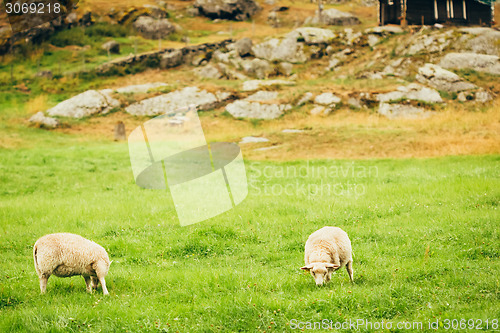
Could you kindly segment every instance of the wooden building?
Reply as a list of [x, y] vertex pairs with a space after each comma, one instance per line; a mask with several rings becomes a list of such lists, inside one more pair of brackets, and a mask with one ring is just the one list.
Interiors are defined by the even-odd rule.
[[491, 25], [494, 17], [494, 1], [490, 0], [379, 0], [379, 25], [389, 24], [432, 25], [436, 23], [444, 23], [460, 25]]

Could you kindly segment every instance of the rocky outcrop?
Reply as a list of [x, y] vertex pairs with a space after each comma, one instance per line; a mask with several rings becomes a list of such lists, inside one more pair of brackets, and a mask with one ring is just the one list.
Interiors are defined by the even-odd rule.
[[483, 27], [468, 27], [459, 29], [459, 31], [465, 34], [461, 40], [465, 40], [465, 49], [477, 53], [493, 55], [500, 55], [500, 45], [497, 40], [500, 40], [500, 31], [491, 28]]
[[287, 36], [287, 38], [293, 38], [298, 41], [302, 41], [308, 44], [329, 44], [336, 36], [332, 30], [309, 27], [301, 27], [303, 28], [298, 28], [290, 32]]
[[259, 79], [265, 79], [275, 71], [268, 61], [261, 59], [256, 58], [252, 60], [246, 60], [242, 65], [244, 72], [249, 75], [255, 77]]
[[423, 119], [429, 117], [432, 113], [429, 111], [427, 111], [423, 108], [410, 105], [402, 104], [395, 104], [381, 103], [378, 110], [378, 113], [390, 119], [395, 119], [399, 118], [408, 119]]
[[473, 53], [448, 53], [440, 61], [439, 65], [445, 68], [456, 69], [472, 69], [480, 72], [484, 72], [497, 75], [500, 75], [500, 58], [495, 55], [489, 55]]
[[29, 120], [29, 122], [37, 126], [47, 128], [54, 128], [58, 126], [59, 124], [58, 120], [54, 118], [50, 117], [46, 117], [43, 112], [38, 112], [32, 116]]
[[283, 39], [273, 38], [253, 46], [252, 50], [255, 56], [269, 61], [283, 61], [293, 63], [303, 63], [307, 61], [308, 57], [304, 51], [304, 44], [297, 42], [296, 38], [288, 36], [288, 37]]
[[401, 100], [413, 100], [422, 101], [428, 103], [442, 103], [443, 101], [438, 91], [430, 88], [424, 87], [418, 84], [410, 84], [407, 86], [402, 86], [398, 87], [396, 91], [391, 92], [383, 94], [379, 94], [375, 97], [380, 103], [389, 102]]
[[327, 9], [322, 11], [320, 16], [317, 12], [314, 17], [310, 17], [306, 19], [305, 24], [323, 24], [341, 26], [356, 25], [361, 23], [358, 17], [350, 13], [344, 12], [336, 9], [330, 8], [332, 9]]
[[154, 19], [153, 17], [145, 16], [140, 16], [133, 24], [134, 28], [145, 38], [150, 39], [157, 39], [164, 38], [176, 30], [174, 25], [167, 19]]
[[210, 93], [205, 90], [201, 90], [197, 87], [186, 87], [186, 88], [166, 94], [143, 100], [140, 102], [132, 104], [125, 108], [125, 111], [130, 114], [137, 116], [151, 116], [161, 114], [174, 114], [179, 109], [191, 105], [195, 105], [198, 110], [206, 110], [217, 107], [230, 98], [231, 94], [226, 92]]
[[478, 88], [473, 84], [465, 81], [456, 74], [452, 72], [448, 71], [437, 65], [428, 63], [419, 69], [416, 78], [419, 82], [429, 85], [439, 90], [450, 92], [458, 92], [471, 89]]
[[257, 13], [262, 8], [253, 0], [196, 0], [194, 3], [194, 8], [198, 9], [199, 14], [214, 19], [226, 19], [240, 21], [247, 20]]
[[55, 116], [77, 118], [82, 118], [97, 114], [104, 114], [108, 112], [112, 109], [120, 106], [120, 102], [110, 96], [110, 90], [104, 90], [98, 91], [94, 90], [89, 90], [83, 93], [82, 93], [60, 103], [54, 107], [46, 111], [48, 115]]
[[242, 100], [238, 100], [225, 106], [226, 111], [236, 118], [272, 119], [277, 118], [283, 114], [283, 112], [291, 108], [291, 106], [287, 104], [281, 104], [276, 101], [278, 97], [278, 92], [260, 91]]

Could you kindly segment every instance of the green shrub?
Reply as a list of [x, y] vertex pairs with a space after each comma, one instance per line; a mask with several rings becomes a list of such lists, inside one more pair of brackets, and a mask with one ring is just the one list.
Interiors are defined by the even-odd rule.
[[123, 37], [127, 36], [129, 32], [127, 27], [121, 25], [115, 24], [111, 24], [102, 22], [93, 25], [85, 29], [85, 34], [90, 37], [94, 39], [97, 37]]
[[67, 30], [63, 30], [53, 35], [48, 41], [53, 45], [59, 47], [64, 47], [70, 45], [84, 46], [91, 43], [91, 41], [84, 31], [80, 26], [76, 28], [69, 29]]

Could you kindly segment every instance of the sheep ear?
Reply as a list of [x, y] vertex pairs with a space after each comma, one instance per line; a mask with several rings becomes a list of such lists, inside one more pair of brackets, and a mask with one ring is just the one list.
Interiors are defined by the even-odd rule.
[[308, 265], [300, 268], [303, 270], [309, 270], [313, 268], [313, 266], [312, 265]]
[[325, 264], [325, 266], [326, 268], [337, 269], [341, 266], [339, 265], [334, 264], [330, 263], [329, 263]]

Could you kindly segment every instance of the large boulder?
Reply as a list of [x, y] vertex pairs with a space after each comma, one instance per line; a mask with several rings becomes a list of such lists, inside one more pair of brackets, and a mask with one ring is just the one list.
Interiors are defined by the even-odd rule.
[[336, 36], [332, 31], [328, 29], [324, 29], [309, 27], [301, 27], [303, 28], [298, 28], [294, 30], [287, 35], [288, 38], [294, 38], [298, 41], [303, 41], [307, 44], [329, 44]]
[[240, 57], [242, 57], [247, 56], [252, 54], [252, 49], [253, 43], [251, 39], [247, 37], [241, 39], [234, 43], [234, 48]]
[[465, 33], [464, 38], [466, 40], [465, 44], [465, 48], [475, 53], [479, 53], [493, 55], [500, 55], [500, 43], [497, 42], [500, 40], [500, 31], [496, 30], [492, 28], [482, 27], [468, 27], [459, 29], [459, 31]]
[[472, 69], [477, 71], [484, 72], [497, 75], [500, 75], [500, 58], [495, 55], [490, 55], [471, 53], [448, 53], [442, 58], [439, 65], [445, 68], [462, 69]]
[[109, 91], [103, 91], [89, 90], [83, 93], [82, 93], [60, 103], [51, 109], [47, 110], [47, 114], [51, 116], [56, 116], [78, 118], [87, 117], [96, 114], [104, 114], [108, 112], [112, 109], [120, 106], [120, 102], [109, 95]]
[[268, 91], [259, 91], [242, 100], [238, 100], [227, 105], [225, 109], [228, 113], [237, 118], [271, 119], [275, 119], [282, 115], [284, 111], [289, 109], [292, 107], [287, 104], [281, 104], [276, 101], [278, 97], [278, 92]]
[[196, 0], [193, 6], [198, 9], [199, 14], [214, 19], [227, 19], [239, 21], [243, 21], [248, 19], [262, 9], [254, 0]]
[[178, 109], [191, 105], [195, 105], [200, 110], [207, 110], [218, 106], [231, 97], [231, 94], [226, 92], [210, 93], [205, 90], [201, 90], [197, 87], [186, 87], [186, 88], [166, 94], [143, 100], [140, 102], [129, 105], [125, 110], [127, 113], [138, 116], [151, 116], [161, 114], [175, 114]]
[[410, 105], [402, 104], [395, 104], [381, 103], [378, 110], [378, 113], [390, 119], [395, 119], [399, 118], [408, 119], [423, 119], [429, 117], [433, 112], [427, 111], [423, 108]]
[[292, 63], [303, 63], [307, 61], [308, 57], [304, 51], [304, 44], [297, 42], [296, 38], [288, 36], [288, 37], [281, 40], [276, 38], [270, 39], [259, 44], [254, 45], [252, 49], [255, 57], [264, 59], [270, 61], [284, 61]]
[[169, 68], [176, 67], [182, 64], [183, 60], [183, 54], [181, 50], [177, 49], [170, 52], [165, 53], [161, 56], [160, 63], [160, 68], [164, 69]]
[[171, 23], [168, 19], [155, 19], [151, 17], [147, 16], [140, 16], [133, 24], [134, 28], [145, 38], [150, 39], [157, 39], [164, 38], [175, 31], [175, 25]]
[[465, 81], [456, 74], [445, 69], [437, 65], [428, 63], [419, 69], [416, 78], [418, 81], [424, 84], [427, 84], [439, 90], [450, 92], [458, 92], [473, 89], [478, 87], [469, 82]]
[[341, 26], [356, 25], [361, 23], [358, 17], [350, 13], [344, 12], [336, 9], [330, 8], [332, 9], [327, 9], [322, 11], [320, 16], [317, 12], [315, 17], [310, 17], [306, 20], [305, 24], [323, 24]]
[[262, 59], [254, 58], [256, 59], [244, 61], [242, 65], [244, 70], [248, 75], [253, 76], [259, 79], [264, 79], [274, 72], [273, 68], [268, 61]]
[[438, 91], [430, 88], [424, 87], [418, 84], [410, 84], [407, 86], [402, 86], [398, 87], [396, 91], [391, 92], [383, 94], [377, 94], [376, 99], [380, 102], [389, 102], [401, 100], [413, 100], [422, 101], [428, 103], [442, 103], [443, 101]]

